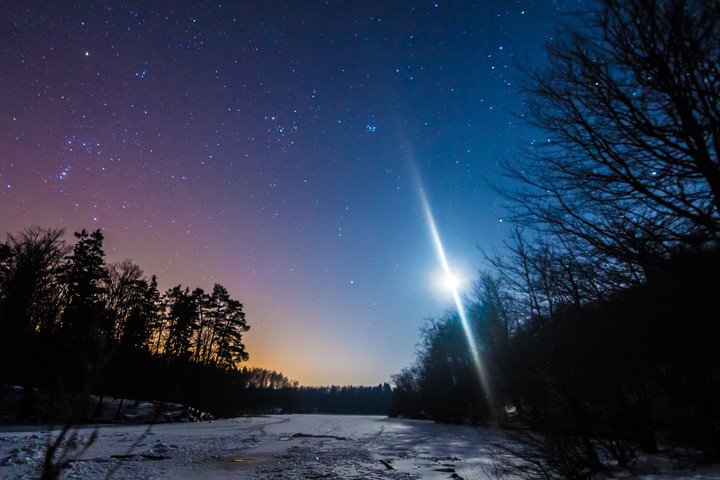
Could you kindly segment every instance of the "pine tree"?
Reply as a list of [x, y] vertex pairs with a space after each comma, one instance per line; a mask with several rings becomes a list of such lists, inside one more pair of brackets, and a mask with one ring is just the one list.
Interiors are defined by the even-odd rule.
[[103, 234], [99, 229], [90, 234], [85, 229], [74, 234], [78, 240], [67, 260], [61, 277], [66, 288], [66, 306], [62, 319], [63, 330], [72, 338], [79, 341], [111, 335], [112, 326], [108, 324], [104, 300], [106, 293], [108, 274], [104, 261], [104, 252], [102, 248]]
[[243, 306], [240, 302], [231, 298], [226, 288], [219, 284], [215, 284], [210, 299], [211, 311], [210, 328], [211, 332], [205, 347], [204, 357], [206, 363], [211, 363], [226, 368], [235, 368], [239, 362], [247, 360], [248, 356], [242, 342], [242, 334], [250, 328], [246, 322]]
[[243, 305], [237, 300], [229, 299], [227, 305], [225, 315], [220, 324], [218, 335], [218, 345], [216, 357], [216, 362], [219, 366], [232, 369], [237, 367], [238, 363], [249, 358], [242, 340], [242, 334], [249, 330], [243, 310]]
[[169, 304], [168, 319], [168, 335], [165, 346], [165, 354], [174, 358], [188, 360], [191, 358], [193, 341], [192, 343], [193, 335], [198, 328], [196, 307], [188, 288], [182, 289], [181, 284], [165, 292], [165, 296]]

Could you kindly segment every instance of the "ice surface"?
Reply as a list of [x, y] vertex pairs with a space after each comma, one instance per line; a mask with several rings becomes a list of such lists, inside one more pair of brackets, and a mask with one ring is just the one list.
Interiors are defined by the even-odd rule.
[[[367, 416], [295, 415], [280, 415], [260, 418], [244, 418], [207, 422], [153, 425], [148, 432], [145, 426], [109, 426], [77, 429], [73, 442], [77, 448], [71, 452], [69, 465], [61, 479], [102, 479], [111, 474], [111, 478], [122, 480], [157, 479], [396, 479], [461, 479], [472, 480], [493, 478], [490, 440], [502, 440], [502, 434], [492, 429], [444, 425], [427, 422]], [[38, 479], [46, 443], [57, 433], [25, 430], [0, 431], [0, 479]], [[720, 469], [707, 469], [689, 474], [665, 475], [653, 474], [624, 478], [642, 478], [648, 480], [669, 480], [675, 478], [707, 479], [720, 477]], [[98, 437], [86, 451], [80, 452], [96, 429]]]

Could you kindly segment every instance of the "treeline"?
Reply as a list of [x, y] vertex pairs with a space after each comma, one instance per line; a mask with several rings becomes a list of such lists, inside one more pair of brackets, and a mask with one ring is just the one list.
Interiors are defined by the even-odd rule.
[[[720, 250], [696, 252], [667, 262], [664, 272], [655, 272], [654, 279], [612, 294], [606, 301], [553, 304], [540, 293], [527, 294], [510, 287], [507, 277], [485, 275], [480, 282], [475, 300], [470, 303], [468, 320], [473, 337], [480, 343], [480, 366], [474, 360], [460, 317], [453, 313], [427, 322], [415, 363], [392, 378], [396, 386], [390, 416], [429, 418], [442, 422], [478, 424], [496, 422], [506, 427], [544, 433], [548, 435], [533, 453], [568, 459], [576, 474], [588, 466], [600, 471], [606, 467], [601, 459], [611, 459], [621, 466], [628, 466], [639, 452], [657, 452], [659, 447], [677, 446], [692, 447], [717, 458], [720, 451], [720, 361], [716, 348], [720, 341], [720, 324], [716, 313], [720, 311]], [[543, 300], [545, 313], [532, 313], [527, 302]], [[527, 264], [537, 268], [537, 257]]]
[[210, 294], [197, 287], [194, 291], [180, 285], [159, 293], [156, 276], [146, 277], [140, 267], [128, 260], [106, 265], [101, 231], [75, 233], [75, 244], [69, 245], [64, 238], [64, 231], [34, 227], [14, 235], [10, 234], [0, 248], [0, 379], [2, 383], [24, 385], [27, 393], [25, 415], [33, 413], [33, 387], [55, 392], [91, 390], [100, 395], [182, 401], [220, 411], [231, 411], [234, 400], [218, 393], [238, 392], [252, 388], [280, 388], [292, 386], [292, 382], [280, 374], [260, 369], [239, 370], [240, 363], [248, 358], [241, 336], [249, 329], [241, 302], [232, 298], [226, 288], [217, 283]]
[[240, 399], [241, 411], [245, 413], [283, 413], [306, 414], [314, 413], [387, 415], [393, 396], [393, 390], [387, 382], [374, 387], [362, 386], [302, 387], [295, 386], [276, 389], [261, 388], [251, 389], [249, 393]]
[[232, 369], [247, 357], [241, 335], [249, 329], [241, 303], [233, 299], [222, 285], [216, 283], [210, 295], [198, 287], [192, 291], [179, 285], [159, 294], [156, 275], [146, 279], [140, 267], [128, 260], [106, 266], [103, 248], [103, 233], [99, 230], [89, 233], [84, 230], [74, 234], [77, 241], [72, 247], [65, 244], [63, 230], [30, 228], [16, 235], [9, 234], [6, 242], [0, 245], [0, 329], [5, 337], [56, 336], [78, 348], [100, 340], [115, 347], [143, 349], [164, 357]]
[[[594, 472], [614, 468], [631, 468], [639, 451], [652, 452], [671, 446], [720, 458], [720, 295], [720, 81], [720, 8], [717, 3], [670, 0], [601, 0], [563, 31], [549, 47], [547, 65], [525, 71], [526, 118], [546, 141], [534, 144], [523, 159], [503, 165], [509, 187], [501, 190], [509, 206], [513, 229], [503, 252], [486, 255], [491, 267], [484, 270], [468, 303], [466, 319], [453, 314], [428, 322], [415, 363], [395, 376], [394, 415], [426, 416], [446, 422], [498, 422], [517, 431], [514, 467], [525, 478], [587, 478]], [[480, 348], [471, 352], [465, 330], [470, 331]]]
[[[25, 399], [19, 420], [62, 421], [64, 398], [100, 395], [100, 410], [103, 396], [182, 403], [224, 417], [253, 413], [345, 413], [386, 414], [393, 391], [388, 384], [371, 387], [302, 387], [279, 372], [240, 366], [248, 357], [241, 337], [249, 328], [240, 302], [232, 298], [222, 285], [215, 283], [212, 292], [178, 286], [159, 293], [156, 276], [146, 277], [140, 267], [128, 260], [106, 265], [101, 231], [75, 233], [76, 242], [71, 246], [64, 240], [64, 231], [34, 227], [8, 237], [0, 246], [0, 384], [24, 386]], [[33, 395], [37, 388], [48, 393], [51, 405], [41, 412]], [[86, 420], [100, 414], [82, 408], [75, 413], [75, 421]]]

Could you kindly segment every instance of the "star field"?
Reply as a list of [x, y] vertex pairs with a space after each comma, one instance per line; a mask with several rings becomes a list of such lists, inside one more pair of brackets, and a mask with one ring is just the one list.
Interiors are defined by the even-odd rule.
[[501, 201], [486, 184], [499, 158], [515, 155], [533, 136], [509, 111], [522, 108], [514, 64], [542, 60], [542, 44], [552, 35], [562, 14], [578, 7], [578, 1], [459, 2], [120, 2], [8, 2], [0, 23], [0, 225], [11, 234], [29, 226], [104, 229], [108, 262], [131, 258], [149, 275], [158, 273], [161, 289], [179, 284], [209, 289], [217, 281], [244, 303], [251, 329], [245, 337], [251, 364], [277, 370], [304, 384], [378, 384], [410, 362], [423, 318], [442, 313], [451, 303], [433, 290], [430, 277], [438, 267], [417, 194], [422, 188], [431, 204], [451, 261], [471, 274], [482, 264], [478, 247], [491, 248], [503, 237]]

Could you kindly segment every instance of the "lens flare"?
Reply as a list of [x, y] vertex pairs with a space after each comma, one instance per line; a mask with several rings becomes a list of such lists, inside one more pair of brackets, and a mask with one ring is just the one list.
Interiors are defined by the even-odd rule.
[[462, 286], [462, 282], [451, 270], [429, 203], [420, 182], [419, 175], [416, 178], [419, 187], [420, 196], [427, 223], [435, 248], [438, 259], [441, 264], [445, 277], [444, 284], [450, 291], [462, 325], [473, 361], [476, 367], [482, 388], [490, 409], [494, 414], [492, 399], [489, 382], [487, 376], [474, 335], [470, 327], [467, 314], [459, 292]]

